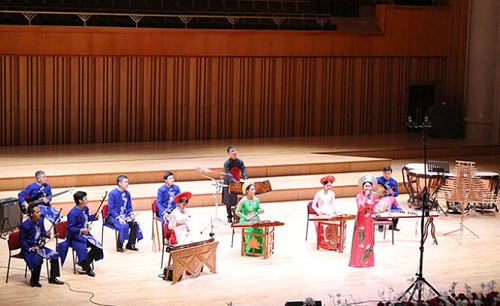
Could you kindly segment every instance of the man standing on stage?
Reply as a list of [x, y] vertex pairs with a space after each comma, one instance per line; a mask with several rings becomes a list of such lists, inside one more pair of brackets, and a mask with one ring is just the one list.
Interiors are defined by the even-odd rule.
[[246, 181], [248, 178], [245, 165], [243, 161], [237, 157], [237, 149], [233, 146], [228, 146], [227, 151], [229, 157], [224, 164], [224, 173], [225, 171], [224, 183], [225, 187], [223, 187], [222, 202], [226, 205], [227, 217], [229, 223], [232, 223], [233, 219], [233, 215], [230, 209], [237, 204], [237, 194], [229, 192], [229, 184], [234, 181], [238, 181], [242, 178]]
[[[45, 172], [41, 170], [35, 172], [36, 181], [30, 184], [23, 189], [18, 195], [20, 205], [22, 213], [29, 213], [27, 211], [29, 203], [39, 200], [40, 201], [39, 206], [42, 218], [46, 218], [52, 223], [59, 221], [62, 217], [55, 208], [51, 206], [50, 202], [51, 202], [52, 193], [51, 186], [47, 182], [47, 178]], [[55, 220], [57, 216], [58, 220]]]
[[116, 230], [118, 230], [117, 249], [118, 252], [124, 252], [123, 246], [124, 240], [128, 240], [126, 247], [128, 250], [138, 251], [136, 245], [136, 241], [143, 238], [142, 232], [138, 223], [135, 219], [135, 215], [133, 210], [130, 192], [127, 189], [130, 184], [126, 175], [119, 175], [117, 178], [117, 183], [118, 187], [111, 191], [108, 196], [108, 203], [109, 207], [108, 214], [106, 218], [106, 223], [113, 225]]

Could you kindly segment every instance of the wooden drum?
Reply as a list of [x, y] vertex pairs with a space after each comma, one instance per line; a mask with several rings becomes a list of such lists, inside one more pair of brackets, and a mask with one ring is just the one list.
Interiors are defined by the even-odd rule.
[[[266, 193], [272, 191], [272, 187], [270, 182], [269, 180], [265, 180], [265, 181], [254, 182], [254, 185], [256, 190], [256, 194], [261, 194]], [[238, 181], [233, 181], [235, 182], [230, 182], [229, 189], [230, 193], [234, 193], [240, 195], [244, 194], [242, 190], [244, 182]]]

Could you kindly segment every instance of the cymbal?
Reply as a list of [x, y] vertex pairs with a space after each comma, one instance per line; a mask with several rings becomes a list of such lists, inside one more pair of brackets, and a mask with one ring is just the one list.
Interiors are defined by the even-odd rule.
[[202, 172], [212, 172], [214, 171], [208, 168], [206, 168], [196, 167], [195, 170]]

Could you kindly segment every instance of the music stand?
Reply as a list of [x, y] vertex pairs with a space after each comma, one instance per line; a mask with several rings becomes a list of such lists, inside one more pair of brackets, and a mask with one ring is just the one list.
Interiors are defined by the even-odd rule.
[[430, 172], [436, 172], [439, 174], [449, 173], [449, 162], [447, 161], [435, 161], [429, 160], [427, 163], [429, 173]]
[[[443, 174], [451, 172], [449, 170], [449, 162], [447, 161], [440, 161], [431, 160], [427, 161], [427, 169], [429, 172], [433, 172], [437, 173], [441, 180], [441, 184], [440, 186], [444, 185], [446, 181], [445, 175]], [[441, 207], [435, 198], [434, 197], [432, 201], [436, 207], [440, 210], [447, 216], [447, 214], [445, 210]], [[437, 193], [438, 192], [440, 187], [438, 187], [434, 193], [433, 194], [433, 195]]]
[[218, 194], [222, 191], [222, 188], [228, 186], [223, 184], [223, 179], [226, 173], [222, 172], [218, 180], [214, 178], [205, 174], [205, 172], [212, 172], [212, 170], [205, 168], [196, 168], [196, 170], [201, 171], [203, 177], [211, 180], [214, 187], [214, 191], [213, 191], [212, 195], [215, 201], [215, 214], [210, 219], [210, 223], [203, 228], [200, 233], [201, 235], [209, 226], [211, 230], [210, 235], [212, 237], [215, 235], [213, 231], [215, 226], [213, 221], [217, 221], [227, 226], [227, 225], [224, 221], [217, 217], [218, 213], [218, 207], [220, 203], [218, 198]]

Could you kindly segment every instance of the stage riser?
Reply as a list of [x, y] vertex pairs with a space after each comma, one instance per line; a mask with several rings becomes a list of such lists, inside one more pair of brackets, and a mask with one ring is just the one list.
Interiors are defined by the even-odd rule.
[[[314, 196], [319, 189], [317, 186], [313, 188], [294, 188], [278, 190], [274, 190], [271, 192], [259, 195], [258, 196], [262, 204], [264, 205], [275, 202], [292, 201], [299, 201], [303, 200], [306, 203], [314, 198]], [[215, 206], [215, 201], [212, 194], [193, 194], [193, 196], [189, 203], [189, 207], [206, 207]], [[148, 197], [135, 197], [132, 193], [132, 199], [134, 210], [139, 211], [149, 211], [155, 198], [154, 196]], [[340, 186], [332, 188], [336, 195], [336, 198], [355, 197], [359, 192], [359, 187], [356, 185], [350, 185], [348, 186]], [[54, 202], [52, 205], [58, 209], [63, 208], [63, 214], [67, 214], [71, 208], [75, 205], [74, 202], [65, 202]], [[100, 203], [100, 200], [89, 200], [90, 213], [95, 212]], [[400, 202], [406, 201], [406, 191], [401, 183], [399, 186], [401, 196], [398, 198]], [[219, 195], [220, 206], [224, 206], [221, 202], [221, 196]]]
[[[336, 173], [359, 172], [366, 171], [368, 172], [381, 170], [385, 165], [390, 164], [390, 161], [385, 160], [370, 160], [359, 162], [347, 162], [316, 164], [285, 165], [271, 166], [248, 166], [247, 170], [249, 177], [268, 177], [317, 174], [328, 173]], [[165, 170], [159, 171], [136, 171], [105, 173], [79, 174], [71, 175], [62, 175], [52, 174], [47, 170], [48, 181], [53, 188], [66, 188], [74, 186], [88, 187], [114, 184], [118, 175], [125, 174], [127, 175], [131, 184], [162, 183]], [[0, 178], [0, 191], [20, 190], [34, 181], [34, 177], [26, 177], [16, 178]], [[173, 171], [175, 175], [175, 180], [179, 182], [205, 180], [202, 176], [200, 172], [193, 169], [181, 169]], [[223, 168], [212, 168], [213, 172], [205, 173], [217, 178], [219, 174], [223, 172]]]

